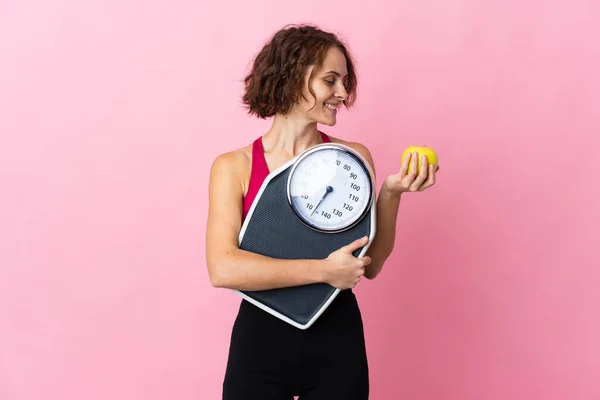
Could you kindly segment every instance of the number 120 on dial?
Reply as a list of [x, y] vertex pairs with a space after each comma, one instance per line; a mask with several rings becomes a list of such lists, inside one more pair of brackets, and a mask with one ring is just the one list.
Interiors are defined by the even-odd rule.
[[326, 144], [316, 146], [308, 150], [297, 159], [292, 167], [288, 179], [287, 193], [290, 205], [297, 216], [303, 223], [316, 230], [326, 232], [339, 232], [350, 228], [360, 221], [369, 210], [372, 205], [374, 196], [374, 177], [368, 164], [360, 154], [347, 146], [339, 144]]

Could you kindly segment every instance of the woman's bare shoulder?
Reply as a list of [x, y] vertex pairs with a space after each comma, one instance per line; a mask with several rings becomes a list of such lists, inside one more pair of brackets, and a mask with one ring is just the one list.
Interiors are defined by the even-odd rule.
[[252, 144], [246, 146], [234, 149], [217, 155], [213, 161], [210, 173], [210, 186], [215, 185], [223, 184], [227, 182], [232, 185], [239, 188], [242, 194], [247, 192], [248, 183], [251, 171], [252, 155]]
[[217, 155], [213, 161], [212, 169], [225, 169], [232, 172], [242, 172], [248, 168], [251, 164], [252, 145], [248, 145], [243, 147], [237, 148]]

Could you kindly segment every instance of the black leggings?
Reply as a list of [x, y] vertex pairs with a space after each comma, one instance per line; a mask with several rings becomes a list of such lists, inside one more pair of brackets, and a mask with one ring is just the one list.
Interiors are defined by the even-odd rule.
[[340, 292], [331, 304], [312, 326], [303, 331], [282, 321], [244, 300], [242, 302], [233, 328], [226, 372], [223, 384], [223, 400], [292, 400], [294, 396], [300, 396], [300, 400], [367, 400], [369, 395], [369, 385], [368, 368], [361, 314], [354, 294], [350, 289]]

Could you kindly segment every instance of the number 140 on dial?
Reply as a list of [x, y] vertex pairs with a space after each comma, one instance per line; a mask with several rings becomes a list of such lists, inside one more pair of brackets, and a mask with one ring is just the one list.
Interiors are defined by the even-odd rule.
[[357, 153], [348, 147], [338, 144], [318, 145], [305, 153], [295, 162], [288, 178], [288, 200], [296, 215], [307, 225], [316, 230], [327, 232], [338, 232], [349, 228], [361, 220], [372, 205], [374, 184], [373, 175], [365, 160]]

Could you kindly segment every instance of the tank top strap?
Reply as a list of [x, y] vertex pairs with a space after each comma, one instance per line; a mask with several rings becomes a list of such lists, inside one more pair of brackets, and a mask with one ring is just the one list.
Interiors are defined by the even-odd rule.
[[262, 136], [256, 139], [253, 143], [252, 154], [252, 168], [254, 173], [254, 171], [258, 172], [259, 176], [268, 176], [269, 170], [264, 154], [264, 149], [262, 140]]
[[[244, 221], [254, 200], [264, 181], [270, 172], [265, 158], [262, 140], [262, 135], [253, 142], [252, 149], [252, 153], [251, 170], [248, 191], [243, 200], [243, 219]], [[321, 137], [322, 143], [331, 143], [329, 136], [319, 130]]]
[[251, 171], [247, 193], [243, 200], [243, 219], [244, 221], [254, 200], [264, 180], [269, 175], [269, 169], [264, 156], [264, 150], [262, 142], [262, 135], [253, 142], [252, 149]]

